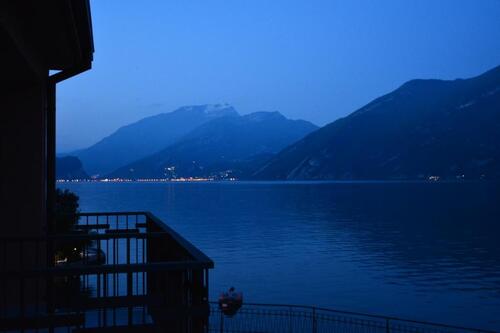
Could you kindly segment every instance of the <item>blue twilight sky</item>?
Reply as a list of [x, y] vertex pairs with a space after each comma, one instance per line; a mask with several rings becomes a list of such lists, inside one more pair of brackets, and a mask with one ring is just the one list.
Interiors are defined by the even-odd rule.
[[330, 0], [326, 1], [256, 0], [180, 0], [143, 0], [92, 0], [91, 4], [96, 52], [92, 70], [60, 84], [58, 88], [58, 150], [62, 152], [90, 145], [124, 125], [150, 115], [171, 111], [179, 106], [228, 102], [243, 113], [265, 110], [277, 110], [291, 118], [301, 118], [323, 125], [348, 114], [373, 99], [396, 88], [406, 81], [415, 78], [435, 78], [450, 79], [474, 76], [500, 64], [500, 0]]

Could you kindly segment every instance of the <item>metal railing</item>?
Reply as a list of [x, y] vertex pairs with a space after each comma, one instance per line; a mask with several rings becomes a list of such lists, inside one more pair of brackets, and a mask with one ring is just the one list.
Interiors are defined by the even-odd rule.
[[[76, 329], [96, 327], [116, 327], [122, 325], [162, 325], [178, 327], [178, 331], [198, 331], [205, 326], [208, 315], [208, 270], [215, 265], [207, 256], [149, 212], [117, 212], [113, 213], [83, 213], [75, 216], [75, 231], [63, 234], [52, 234], [45, 237], [17, 237], [0, 236], [0, 332], [61, 327]], [[72, 260], [55, 256], [61, 249], [73, 256]]]
[[289, 333], [318, 333], [329, 332], [352, 333], [461, 333], [495, 333], [492, 331], [484, 330], [434, 323], [403, 319], [399, 318], [336, 310], [311, 306], [293, 305], [245, 303], [234, 315], [225, 315], [216, 302], [210, 302], [211, 308], [209, 323], [209, 332], [231, 333], [262, 332]]

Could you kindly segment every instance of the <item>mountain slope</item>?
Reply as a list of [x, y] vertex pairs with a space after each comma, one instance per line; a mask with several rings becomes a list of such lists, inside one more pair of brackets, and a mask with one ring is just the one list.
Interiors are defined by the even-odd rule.
[[72, 156], [67, 156], [63, 157], [56, 157], [56, 179], [70, 180], [73, 179], [88, 179], [89, 177], [83, 168], [82, 162], [76, 157]]
[[253, 165], [260, 165], [271, 156], [290, 144], [300, 139], [318, 127], [308, 122], [300, 120], [289, 120], [277, 112], [258, 112], [243, 116], [234, 115], [219, 118], [200, 126], [175, 143], [155, 154], [121, 168], [110, 174], [109, 177], [132, 178], [195, 177], [205, 177], [217, 175], [231, 169], [231, 174], [238, 177], [251, 170]]
[[165, 113], [143, 119], [134, 123], [120, 128], [112, 134], [90, 147], [70, 154], [79, 157], [90, 174], [106, 174], [119, 167], [153, 153], [172, 143], [195, 128], [211, 120], [224, 116], [237, 114], [234, 108], [225, 104], [186, 106], [169, 113]]
[[279, 153], [253, 175], [259, 179], [423, 179], [434, 175], [452, 179], [457, 177], [472, 178], [500, 178], [500, 66], [479, 76], [471, 79], [447, 81], [437, 80], [417, 80], [409, 81], [396, 90], [371, 102], [357, 111], [318, 130]]

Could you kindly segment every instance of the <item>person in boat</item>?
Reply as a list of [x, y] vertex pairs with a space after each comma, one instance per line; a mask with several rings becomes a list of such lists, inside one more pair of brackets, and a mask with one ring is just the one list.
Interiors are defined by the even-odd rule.
[[235, 288], [231, 286], [227, 292], [223, 292], [219, 300], [222, 302], [238, 303], [242, 301], [242, 293], [240, 292], [236, 292]]
[[239, 295], [235, 292], [235, 288], [234, 287], [230, 287], [228, 293], [228, 295], [227, 296], [232, 299], [237, 299]]

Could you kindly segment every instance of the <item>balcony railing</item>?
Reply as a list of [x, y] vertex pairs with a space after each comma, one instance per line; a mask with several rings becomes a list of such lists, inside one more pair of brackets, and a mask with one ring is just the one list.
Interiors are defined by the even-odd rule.
[[232, 316], [225, 315], [219, 308], [217, 302], [211, 302], [211, 311], [209, 321], [209, 332], [230, 333], [271, 332], [278, 333], [323, 333], [330, 332], [353, 333], [495, 333], [491, 331], [447, 325], [382, 316], [335, 310], [309, 306], [269, 304], [251, 304], [247, 303]]
[[[98, 328], [138, 327], [142, 329], [149, 327], [168, 327], [171, 331], [200, 332], [205, 330], [209, 313], [208, 296], [208, 270], [214, 266], [213, 262], [199, 250], [149, 212], [122, 212], [118, 213], [82, 213], [75, 217], [77, 223], [74, 231], [66, 234], [53, 234], [46, 237], [0, 237], [0, 331], [16, 331], [32, 329], [48, 329], [63, 328], [80, 331]], [[56, 254], [58, 249], [74, 250], [72, 259]]]

